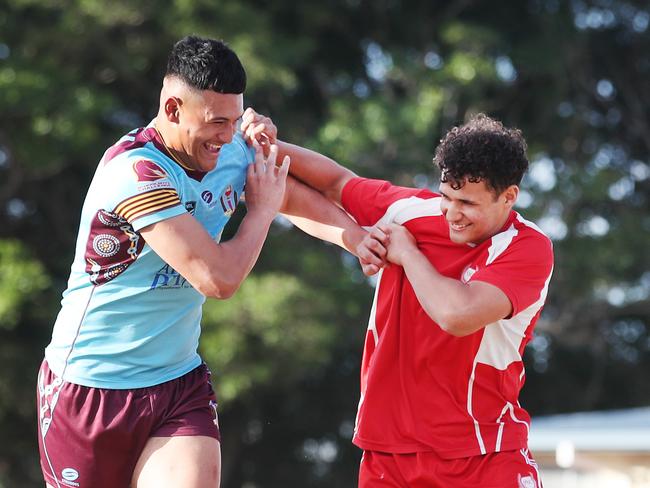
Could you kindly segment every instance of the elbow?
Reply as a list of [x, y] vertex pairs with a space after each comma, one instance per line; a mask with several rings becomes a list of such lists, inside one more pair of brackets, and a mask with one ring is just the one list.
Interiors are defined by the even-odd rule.
[[221, 287], [214, 290], [211, 294], [206, 296], [217, 299], [224, 300], [231, 298], [235, 293], [238, 289], [238, 287]]
[[453, 323], [442, 323], [438, 324], [442, 330], [451, 335], [455, 337], [463, 337], [469, 334], [471, 332], [467, 332], [464, 327], [458, 325]]
[[342, 189], [337, 185], [335, 185], [322, 190], [323, 196], [328, 200], [337, 204], [341, 203], [341, 197]]
[[477, 327], [473, 320], [453, 314], [443, 314], [435, 321], [443, 331], [455, 337], [463, 337], [471, 334], [482, 327]]
[[241, 281], [239, 280], [227, 280], [222, 278], [218, 279], [212, 278], [196, 286], [197, 291], [209, 298], [213, 298], [223, 300], [231, 298], [239, 288]]

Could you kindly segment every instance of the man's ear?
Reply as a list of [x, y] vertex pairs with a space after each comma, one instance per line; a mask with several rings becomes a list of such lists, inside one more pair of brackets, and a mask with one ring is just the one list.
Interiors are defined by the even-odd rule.
[[512, 185], [502, 192], [501, 197], [505, 199], [505, 203], [509, 208], [513, 207], [518, 197], [519, 193], [519, 187], [516, 185]]
[[179, 123], [180, 115], [180, 107], [183, 101], [176, 97], [170, 97], [165, 100], [164, 106], [164, 110], [166, 117], [169, 122], [175, 123]]

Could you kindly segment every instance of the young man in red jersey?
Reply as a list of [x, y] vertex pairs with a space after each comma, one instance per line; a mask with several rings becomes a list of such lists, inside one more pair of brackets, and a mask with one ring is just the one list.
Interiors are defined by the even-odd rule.
[[373, 229], [357, 250], [366, 274], [379, 273], [362, 362], [361, 396], [353, 442], [364, 450], [359, 477], [360, 487], [456, 488], [465, 487], [533, 488], [541, 486], [536, 465], [527, 451], [530, 417], [517, 400], [525, 379], [522, 355], [545, 301], [553, 266], [552, 242], [534, 225], [513, 210], [522, 178], [528, 166], [525, 142], [519, 130], [505, 128], [501, 123], [481, 114], [447, 133], [436, 150], [435, 161], [441, 172], [440, 191], [399, 187], [385, 181], [360, 178], [324, 156], [285, 144], [280, 148], [292, 157], [292, 174], [342, 206], [362, 226]]

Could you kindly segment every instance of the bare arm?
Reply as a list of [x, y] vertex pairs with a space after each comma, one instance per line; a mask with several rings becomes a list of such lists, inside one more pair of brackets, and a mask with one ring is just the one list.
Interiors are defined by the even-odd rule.
[[322, 193], [330, 200], [337, 204], [341, 203], [341, 192], [346, 183], [352, 178], [356, 176], [353, 172], [337, 163], [333, 160], [317, 152], [282, 141], [277, 140], [277, 128], [269, 117], [257, 113], [251, 108], [247, 108], [243, 115], [241, 129], [248, 141], [255, 141], [263, 147], [265, 155], [270, 144], [277, 144], [279, 149], [279, 158], [289, 156], [291, 160], [291, 175], [311, 187]]
[[277, 148], [269, 155], [268, 164], [270, 171], [266, 171], [267, 163], [258, 149], [255, 163], [249, 166], [247, 178], [247, 204], [248, 210], [234, 238], [229, 241], [217, 244], [195, 218], [187, 214], [168, 219], [148, 226], [141, 230], [141, 234], [145, 240], [160, 257], [191, 283], [193, 287], [206, 296], [225, 299], [231, 297], [250, 272], [258, 257], [272, 221], [283, 199], [289, 163], [286, 159], [280, 167], [274, 171]]
[[[291, 157], [291, 175], [309, 186], [304, 192], [314, 189], [321, 193], [329, 200], [340, 206], [343, 188], [350, 180], [356, 176], [352, 171], [340, 165], [331, 159], [316, 152], [278, 140], [280, 154], [285, 154]], [[342, 228], [343, 246], [358, 257], [364, 273], [370, 276], [378, 272], [385, 264], [385, 250], [377, 241], [367, 239], [365, 230], [359, 235], [359, 227], [350, 228], [350, 220], [334, 215], [334, 209], [329, 208], [329, 220], [322, 220], [314, 210], [310, 215], [298, 214], [312, 220], [312, 223], [305, 219], [291, 220], [307, 233], [338, 243], [318, 234], [327, 230], [316, 229], [314, 220], [328, 224], [336, 219], [335, 231], [339, 233]], [[325, 208], [324, 204], [318, 204], [318, 194], [302, 198], [306, 205], [315, 205], [321, 212]], [[301, 209], [302, 203], [298, 203], [296, 207]]]
[[489, 324], [509, 316], [512, 311], [512, 306], [506, 294], [496, 286], [480, 281], [466, 283], [441, 275], [431, 264], [424, 254], [418, 249], [414, 238], [404, 227], [393, 224], [388, 226], [380, 226], [372, 234], [386, 246], [388, 260], [392, 263], [403, 267], [421, 305], [426, 313], [445, 331], [455, 336], [464, 336], [476, 332]]
[[292, 144], [276, 140], [277, 130], [271, 120], [267, 117], [261, 116], [251, 109], [247, 109], [243, 117], [242, 128], [248, 139], [271, 143], [277, 142], [281, 156], [289, 156], [291, 160], [291, 173], [298, 181], [289, 178], [287, 191], [282, 210], [296, 226], [312, 236], [338, 244], [359, 257], [364, 272], [369, 275], [374, 274], [385, 264], [381, 252], [361, 245], [367, 233], [363, 230], [344, 212], [330, 202], [340, 206], [343, 187], [355, 174], [324, 155]]
[[340, 206], [341, 200], [341, 196], [343, 188], [348, 181], [356, 176], [352, 171], [340, 165], [333, 160], [321, 154], [311, 150], [282, 141], [278, 141], [279, 150], [280, 156], [287, 155], [291, 158], [291, 175], [320, 192], [327, 198]]
[[291, 222], [305, 232], [317, 238], [331, 242], [340, 246], [356, 255], [356, 248], [367, 233], [346, 213], [327, 199], [320, 193], [289, 176], [287, 183], [287, 189], [281, 212], [287, 215]]

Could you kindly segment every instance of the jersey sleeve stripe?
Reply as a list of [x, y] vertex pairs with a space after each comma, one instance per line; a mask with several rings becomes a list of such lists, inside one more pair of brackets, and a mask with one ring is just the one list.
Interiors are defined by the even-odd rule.
[[177, 199], [174, 201], [170, 200], [170, 201], [155, 202], [147, 205], [139, 207], [128, 213], [124, 218], [130, 223], [139, 218], [157, 211], [161, 211], [166, 209], [175, 207], [180, 205], [180, 201]]
[[433, 217], [441, 215], [440, 204], [441, 197], [426, 199], [414, 196], [397, 200], [390, 205], [383, 216], [374, 225], [389, 223], [397, 223], [401, 225], [413, 219], [424, 217]]
[[150, 201], [139, 205], [130, 209], [124, 213], [124, 217], [130, 224], [135, 219], [144, 214], [142, 213], [150, 213], [154, 210], [161, 210], [179, 205], [180, 201], [174, 197], [170, 197], [163, 199], [158, 199], [154, 201]]
[[180, 200], [176, 191], [172, 190], [154, 190], [125, 200], [116, 207], [115, 212], [130, 223], [136, 219], [152, 212], [162, 210], [176, 206], [181, 204]]
[[130, 218], [130, 224], [136, 220], [156, 212], [179, 206], [180, 205], [158, 205], [158, 206], [146, 208], [137, 213], [138, 214], [133, 214]]
[[128, 214], [141, 207], [149, 205], [153, 203], [164, 202], [180, 202], [178, 196], [174, 194], [162, 194], [158, 195], [152, 196], [150, 198], [142, 199], [134, 202], [130, 202], [116, 209], [116, 214], [117, 213], [125, 218]]
[[176, 191], [172, 189], [159, 189], [157, 190], [153, 190], [130, 197], [124, 200], [117, 205], [115, 210], [118, 214], [124, 207], [142, 200], [149, 199], [157, 196], [164, 195], [172, 194], [177, 196], [178, 195]]

